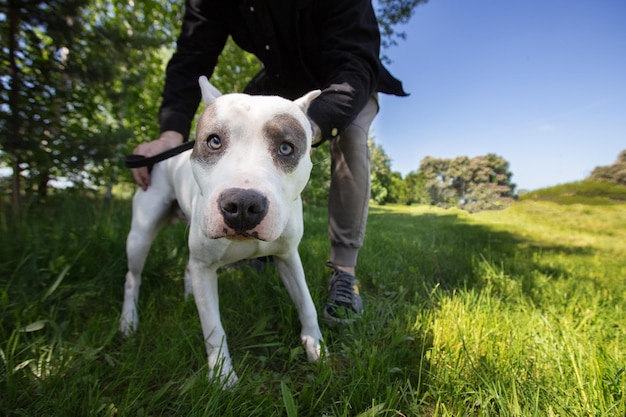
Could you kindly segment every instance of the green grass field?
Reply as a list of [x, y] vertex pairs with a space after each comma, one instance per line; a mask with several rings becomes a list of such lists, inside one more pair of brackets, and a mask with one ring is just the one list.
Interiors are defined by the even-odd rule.
[[[140, 299], [140, 330], [127, 340], [117, 333], [125, 270], [124, 242], [129, 222], [129, 201], [105, 202], [74, 197], [56, 197], [45, 203], [31, 203], [20, 220], [11, 218], [4, 206], [0, 218], [0, 416], [605, 416], [626, 416], [626, 202], [582, 199], [578, 203], [567, 190], [567, 204], [559, 204], [546, 193], [534, 194], [505, 210], [475, 214], [429, 207], [371, 207], [366, 245], [360, 254], [359, 273], [366, 311], [361, 321], [344, 328], [322, 327], [330, 355], [324, 363], [308, 364], [299, 342], [299, 323], [293, 306], [273, 269], [259, 274], [243, 267], [221, 273], [220, 294], [222, 318], [240, 383], [231, 391], [224, 391], [207, 380], [207, 366], [199, 322], [193, 301], [184, 302], [182, 274], [186, 261], [186, 230], [182, 224], [163, 231], [149, 257]], [[325, 209], [305, 208], [306, 235], [300, 248], [313, 297], [319, 309], [325, 303], [328, 247]]]

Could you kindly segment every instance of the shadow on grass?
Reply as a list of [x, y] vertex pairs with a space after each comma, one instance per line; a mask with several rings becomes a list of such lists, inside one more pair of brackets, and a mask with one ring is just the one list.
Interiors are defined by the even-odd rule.
[[[502, 273], [524, 279], [532, 279], [529, 272], [538, 271], [555, 278], [568, 277], [568, 271], [536, 262], [536, 253], [563, 255], [591, 255], [591, 248], [551, 244], [529, 240], [512, 232], [503, 231], [472, 222], [468, 214], [442, 212], [413, 214], [397, 213], [381, 208], [372, 208], [368, 224], [368, 238], [360, 256], [361, 269], [367, 271], [365, 283], [372, 286], [371, 290], [386, 289], [388, 283], [405, 287], [408, 292], [426, 295], [436, 286], [449, 291], [460, 289], [480, 288], [484, 283], [484, 272], [477, 264], [484, 262], [497, 266]], [[525, 282], [523, 287], [531, 290], [533, 282]]]
[[[370, 212], [366, 242], [359, 256], [361, 288], [366, 304], [365, 322], [360, 329], [353, 346], [376, 339], [378, 350], [387, 348], [381, 360], [388, 365], [390, 374], [396, 372], [416, 387], [428, 378], [428, 365], [425, 352], [432, 348], [432, 336], [420, 326], [420, 315], [437, 308], [437, 298], [432, 297], [433, 292], [453, 294], [458, 291], [486, 291], [513, 304], [525, 296], [538, 305], [546, 303], [536, 281], [538, 276], [553, 280], [566, 280], [572, 278], [571, 272], [555, 264], [546, 264], [543, 259], [555, 256], [592, 256], [592, 249], [533, 241], [512, 232], [500, 230], [472, 221], [471, 216], [461, 212], [446, 212], [436, 209], [419, 211], [415, 214], [399, 213], [392, 209], [373, 207]], [[346, 343], [345, 332], [330, 335], [332, 343]], [[351, 357], [364, 357], [363, 353], [359, 352]], [[512, 295], [510, 288], [516, 289]]]

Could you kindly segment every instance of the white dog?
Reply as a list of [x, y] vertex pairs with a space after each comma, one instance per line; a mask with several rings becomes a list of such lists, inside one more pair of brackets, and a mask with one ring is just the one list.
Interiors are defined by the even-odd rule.
[[131, 228], [127, 238], [128, 272], [126, 276], [124, 299], [119, 329], [128, 336], [138, 326], [137, 301], [142, 272], [149, 249], [158, 232], [180, 207], [189, 222], [189, 259], [185, 273], [186, 294], [193, 293], [202, 325], [211, 377], [216, 375], [227, 388], [236, 383], [238, 377], [233, 370], [224, 330], [220, 319], [216, 272], [219, 267], [244, 259], [272, 255], [281, 278], [298, 311], [302, 327], [301, 337], [309, 362], [320, 359], [322, 337], [315, 308], [307, 286], [298, 248], [303, 232], [302, 204], [300, 195], [308, 180], [312, 166], [310, 158], [311, 126], [305, 114], [310, 102], [320, 94], [314, 90], [294, 102], [277, 97], [230, 94], [222, 95], [202, 76], [199, 82], [206, 107], [198, 123], [194, 149], [154, 165], [151, 176], [151, 184], [147, 191], [138, 190], [134, 196]]

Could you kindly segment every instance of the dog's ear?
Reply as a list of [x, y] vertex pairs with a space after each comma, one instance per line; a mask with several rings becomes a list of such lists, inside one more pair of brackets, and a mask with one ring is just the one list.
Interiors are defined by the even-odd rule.
[[302, 110], [302, 112], [306, 114], [309, 106], [311, 102], [321, 94], [321, 90], [313, 90], [293, 102]]
[[220, 91], [215, 88], [208, 80], [206, 76], [201, 76], [198, 81], [201, 89], [202, 95], [203, 100], [206, 107], [213, 102], [220, 96], [222, 95]]

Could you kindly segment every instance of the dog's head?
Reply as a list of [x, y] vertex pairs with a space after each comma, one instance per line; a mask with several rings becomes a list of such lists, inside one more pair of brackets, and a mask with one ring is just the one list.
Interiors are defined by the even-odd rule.
[[294, 202], [298, 199], [308, 181], [312, 165], [310, 157], [312, 130], [305, 113], [309, 105], [320, 93], [318, 89], [293, 102], [276, 96], [253, 96], [242, 94], [220, 94], [204, 77], [200, 77], [200, 85], [206, 107], [199, 120], [196, 131], [196, 141], [191, 157], [193, 175], [200, 189], [202, 209], [201, 227], [208, 238], [253, 239], [272, 241], [281, 236], [289, 220]]

